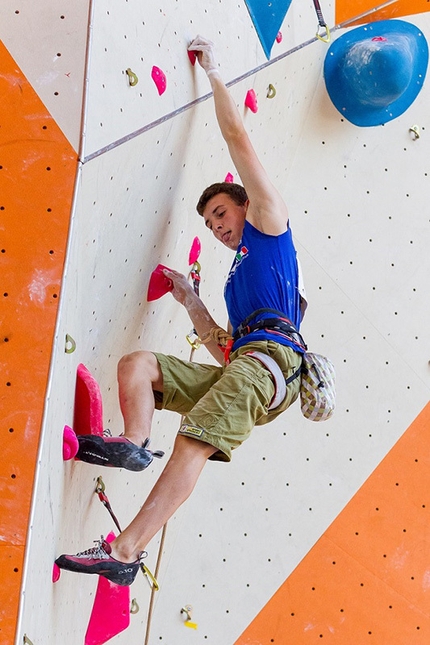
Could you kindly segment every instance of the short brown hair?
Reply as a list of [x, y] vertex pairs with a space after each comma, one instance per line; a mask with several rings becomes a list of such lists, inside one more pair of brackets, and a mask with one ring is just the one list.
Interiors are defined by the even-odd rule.
[[248, 198], [245, 189], [239, 184], [227, 182], [221, 182], [219, 183], [215, 183], [205, 189], [202, 194], [196, 206], [197, 212], [202, 216], [208, 201], [216, 195], [223, 193], [228, 195], [237, 205], [241, 206], [245, 204]]

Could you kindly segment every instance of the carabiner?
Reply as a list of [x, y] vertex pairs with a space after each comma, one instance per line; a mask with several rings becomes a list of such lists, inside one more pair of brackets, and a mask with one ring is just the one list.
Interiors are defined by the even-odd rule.
[[99, 494], [105, 492], [105, 485], [103, 481], [102, 476], [99, 476], [96, 481], [96, 484], [95, 493]]
[[[323, 25], [319, 25], [319, 27], [317, 31], [316, 36], [320, 41], [327, 43], [329, 43], [331, 39], [331, 34], [330, 29], [327, 24]], [[324, 32], [321, 31], [323, 28]]]
[[[187, 341], [194, 350], [198, 350], [200, 348], [201, 344], [200, 339], [195, 329], [192, 329], [186, 336]], [[195, 340], [192, 339], [193, 336], [195, 336]]]
[[148, 579], [149, 582], [151, 586], [154, 591], [158, 591], [160, 587], [156, 579], [149, 569], [144, 563], [140, 563], [140, 567], [143, 573]]

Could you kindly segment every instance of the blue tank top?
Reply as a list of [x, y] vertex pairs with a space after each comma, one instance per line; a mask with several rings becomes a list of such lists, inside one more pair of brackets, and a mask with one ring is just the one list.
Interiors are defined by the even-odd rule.
[[[262, 308], [276, 309], [281, 312], [299, 329], [301, 319], [298, 267], [295, 249], [290, 228], [284, 233], [278, 236], [267, 235], [258, 230], [246, 220], [241, 241], [239, 245], [225, 285], [224, 295], [230, 322], [234, 333], [240, 324], [253, 312]], [[251, 341], [262, 340], [270, 340], [301, 350], [287, 339], [264, 330], [257, 330], [236, 341], [232, 349], [235, 350]], [[257, 316], [252, 322], [269, 317], [273, 318], [273, 314], [265, 313]]]

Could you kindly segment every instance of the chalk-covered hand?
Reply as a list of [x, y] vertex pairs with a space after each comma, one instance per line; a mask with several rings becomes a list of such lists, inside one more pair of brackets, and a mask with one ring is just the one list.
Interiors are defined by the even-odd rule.
[[196, 52], [199, 63], [201, 65], [208, 75], [212, 72], [219, 72], [219, 70], [214, 57], [214, 44], [209, 40], [199, 35], [192, 41], [188, 49], [192, 51]]
[[190, 301], [194, 299], [194, 292], [191, 286], [186, 277], [182, 274], [173, 270], [169, 271], [165, 269], [163, 272], [166, 277], [172, 282], [173, 288], [171, 292], [174, 298], [179, 302], [186, 307]]

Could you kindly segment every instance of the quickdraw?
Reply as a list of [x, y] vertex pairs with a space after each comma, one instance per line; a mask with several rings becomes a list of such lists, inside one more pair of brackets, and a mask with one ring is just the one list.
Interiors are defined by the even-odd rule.
[[[107, 496], [105, 493], [106, 488], [101, 475], [97, 479], [96, 487], [94, 492], [97, 494], [100, 500], [107, 509], [113, 520], [119, 532], [122, 533], [122, 530], [118, 521], [113, 511]], [[146, 576], [151, 587], [155, 591], [159, 591], [159, 585], [155, 577], [151, 572], [147, 566], [142, 562], [139, 564], [143, 574]]]
[[193, 282], [193, 286], [195, 293], [199, 296], [200, 285], [201, 279], [200, 273], [201, 271], [201, 267], [200, 263], [196, 261], [193, 265], [190, 272], [190, 276]]
[[196, 350], [200, 348], [201, 344], [201, 342], [197, 333], [195, 329], [193, 328], [186, 336], [187, 342], [189, 343], [193, 350]]
[[328, 43], [330, 42], [331, 36], [330, 30], [323, 16], [319, 0], [314, 0], [314, 5], [316, 12], [318, 20], [318, 27], [316, 37], [323, 42]]
[[98, 476], [97, 480], [95, 492], [98, 496], [100, 500], [108, 511], [112, 518], [119, 532], [122, 533], [121, 528], [117, 519], [113, 511], [108, 498], [105, 493], [105, 485], [101, 476]]
[[[201, 278], [200, 274], [201, 270], [201, 264], [195, 260], [190, 271], [189, 276], [192, 280], [194, 292], [200, 297], [200, 286]], [[186, 340], [190, 345], [193, 350], [197, 350], [201, 345], [198, 335], [194, 327], [186, 336]]]

